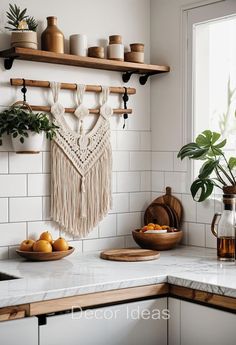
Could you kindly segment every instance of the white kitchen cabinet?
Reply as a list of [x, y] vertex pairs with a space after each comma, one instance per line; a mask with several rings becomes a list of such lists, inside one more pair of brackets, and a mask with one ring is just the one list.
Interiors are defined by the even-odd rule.
[[200, 345], [198, 344], [207, 345], [236, 345], [236, 315], [231, 313], [196, 304], [171, 298], [169, 298], [170, 317], [168, 333], [169, 339], [169, 345]]
[[52, 316], [48, 316], [46, 325], [39, 326], [39, 345], [79, 345], [102, 345], [106, 344], [119, 345], [167, 345], [167, 298], [160, 298], [117, 305], [100, 308], [90, 309], [86, 311]]
[[28, 317], [30, 318], [26, 318], [15, 320], [6, 321], [0, 322], [0, 344], [5, 345], [13, 345], [17, 344], [32, 345], [38, 345], [38, 319], [35, 317]]

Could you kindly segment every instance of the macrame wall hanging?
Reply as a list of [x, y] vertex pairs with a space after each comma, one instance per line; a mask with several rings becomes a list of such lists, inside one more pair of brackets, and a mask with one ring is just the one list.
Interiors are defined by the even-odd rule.
[[52, 219], [58, 223], [60, 229], [69, 234], [84, 237], [98, 224], [107, 213], [111, 207], [111, 183], [112, 161], [112, 153], [110, 141], [110, 128], [109, 119], [113, 112], [112, 108], [107, 103], [110, 88], [102, 87], [100, 113], [95, 125], [89, 132], [85, 133], [83, 122], [84, 117], [90, 112], [83, 104], [83, 97], [85, 89], [84, 85], [78, 85], [76, 90], [77, 96], [77, 107], [75, 111], [75, 115], [78, 120], [77, 131], [72, 130], [67, 123], [64, 117], [64, 107], [59, 103], [58, 99], [60, 88], [60, 83], [52, 82], [50, 86], [52, 91], [54, 103], [51, 108], [51, 112], [53, 116], [55, 124], [59, 126], [57, 135], [51, 145], [51, 215]]
[[[35, 105], [29, 104], [32, 110], [52, 113], [54, 121], [60, 128], [55, 139], [52, 143], [51, 152], [52, 171], [51, 182], [51, 218], [57, 222], [60, 229], [67, 233], [81, 237], [85, 237], [98, 223], [107, 213], [111, 207], [111, 182], [112, 154], [110, 142], [110, 132], [109, 119], [112, 113], [121, 115], [124, 114], [124, 121], [133, 110], [127, 108], [128, 95], [137, 93], [135, 88], [113, 87], [102, 87], [102, 93], [100, 85], [79, 85], [68, 83], [57, 83], [48, 81], [32, 80], [13, 78], [10, 85], [17, 86], [23, 86], [22, 92], [26, 91], [26, 86], [30, 87], [51, 88], [54, 102], [52, 106], [44, 105]], [[76, 98], [76, 108], [65, 108], [60, 104], [58, 100], [60, 89], [74, 90]], [[89, 109], [83, 104], [84, 92], [100, 92], [100, 108]], [[123, 95], [124, 108], [112, 109], [107, 103], [109, 92]], [[96, 124], [87, 134], [84, 127], [84, 118], [89, 114], [99, 114]], [[75, 131], [70, 128], [64, 117], [64, 113], [73, 113], [77, 122], [77, 126]]]

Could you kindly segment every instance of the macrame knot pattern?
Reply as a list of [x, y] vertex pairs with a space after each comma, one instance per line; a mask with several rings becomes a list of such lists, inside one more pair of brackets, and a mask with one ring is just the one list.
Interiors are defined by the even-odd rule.
[[112, 155], [110, 140], [110, 128], [109, 119], [112, 114], [112, 109], [108, 104], [109, 87], [102, 87], [100, 103], [100, 114], [93, 128], [89, 131], [85, 131], [83, 119], [89, 114], [88, 108], [83, 104], [83, 100], [86, 86], [81, 84], [77, 85], [76, 93], [77, 107], [74, 114], [78, 122], [76, 132], [69, 127], [64, 115], [64, 107], [58, 102], [60, 87], [60, 83], [52, 82], [50, 85], [53, 97], [53, 104], [51, 108], [54, 123], [59, 127], [57, 134], [51, 144], [51, 151], [52, 155], [51, 162], [52, 173], [51, 178], [51, 218], [58, 223], [59, 228], [70, 235], [75, 235], [79, 237], [85, 237], [103, 218], [112, 206], [111, 187]]

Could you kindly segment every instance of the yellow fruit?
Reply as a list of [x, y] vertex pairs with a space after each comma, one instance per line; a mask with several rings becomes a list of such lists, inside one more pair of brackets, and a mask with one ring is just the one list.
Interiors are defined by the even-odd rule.
[[147, 230], [147, 226], [143, 226], [143, 229], [142, 227], [141, 232], [145, 232]]
[[25, 240], [21, 242], [20, 246], [20, 250], [23, 251], [33, 251], [33, 246], [35, 242], [34, 240], [28, 239], [29, 240]]
[[148, 225], [146, 230], [154, 230], [154, 226], [152, 225]]
[[33, 251], [36, 252], [43, 252], [47, 253], [52, 252], [52, 247], [50, 243], [48, 241], [44, 240], [39, 240], [35, 242], [33, 246]]
[[155, 225], [154, 229], [157, 230], [161, 230], [163, 228], [161, 226], [157, 224], [158, 225]]
[[41, 240], [45, 240], [51, 243], [52, 243], [53, 239], [51, 233], [47, 231], [46, 231], [42, 233], [41, 234], [39, 239]]
[[150, 223], [146, 226], [153, 226], [154, 228], [155, 224], [154, 223]]
[[54, 241], [53, 246], [53, 250], [58, 251], [65, 251], [69, 249], [69, 246], [67, 242], [64, 238], [60, 237], [58, 239]]

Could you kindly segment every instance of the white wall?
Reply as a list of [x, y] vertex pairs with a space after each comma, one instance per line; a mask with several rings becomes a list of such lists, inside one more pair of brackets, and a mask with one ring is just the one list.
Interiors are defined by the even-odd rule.
[[[128, 120], [126, 129], [122, 130], [123, 120], [115, 116], [111, 119], [112, 133], [113, 159], [113, 208], [110, 213], [85, 240], [69, 238], [79, 251], [100, 250], [104, 248], [130, 246], [132, 242], [130, 234], [132, 229], [141, 226], [142, 212], [150, 202], [151, 194], [151, 143], [150, 120], [150, 90], [149, 83], [143, 88], [138, 83], [138, 78], [134, 76], [127, 85], [137, 89], [137, 95], [130, 97], [129, 107], [133, 108], [133, 113]], [[57, 228], [49, 219], [50, 179], [50, 158], [49, 145], [45, 143], [43, 152], [37, 155], [17, 155], [13, 153], [10, 143], [6, 140], [0, 148], [0, 258], [6, 258], [14, 256], [16, 246], [26, 237], [37, 237], [39, 233], [45, 230], [52, 231], [54, 237], [59, 235]], [[61, 2], [56, 0], [38, 2], [27, 0], [15, 2], [22, 7], [27, 7], [29, 14], [37, 18], [39, 22], [39, 33], [46, 27], [46, 16], [53, 15], [58, 16], [58, 26], [64, 33], [68, 41], [69, 34], [80, 33], [87, 33], [90, 45], [104, 44], [110, 34], [121, 34], [126, 47], [129, 43], [140, 41], [145, 43], [146, 62], [149, 62], [150, 24], [150, 0], [125, 0], [117, 2], [116, 0], [82, 0]], [[20, 77], [27, 79], [51, 80], [92, 84], [98, 84], [119, 86], [123, 84], [120, 73], [101, 71], [58, 65], [54, 65], [21, 61], [15, 61], [12, 69], [8, 71], [4, 70], [2, 59], [0, 65], [0, 106], [1, 110], [21, 97], [19, 88], [10, 87], [8, 79]], [[6, 49], [9, 45], [9, 34], [3, 29], [5, 22], [5, 12], [8, 8], [9, 0], [1, 0], [0, 10], [0, 49]], [[51, 100], [48, 90], [41, 90], [37, 88], [29, 88], [27, 96], [29, 103], [47, 105]], [[61, 94], [60, 101], [67, 106], [74, 106], [73, 97], [70, 91], [65, 91]], [[95, 107], [97, 103], [97, 95], [87, 95], [85, 101], [89, 107]], [[120, 98], [112, 95], [111, 104], [115, 107], [120, 107]]]
[[152, 189], [153, 195], [164, 192], [166, 186], [171, 185], [175, 195], [179, 197], [182, 201], [184, 209], [184, 228], [185, 234], [184, 243], [191, 245], [216, 248], [216, 241], [210, 230], [210, 224], [213, 216], [216, 211], [219, 204], [212, 200], [201, 203], [197, 203], [193, 201], [189, 191], [186, 160], [181, 163], [177, 158], [177, 153], [182, 145], [186, 143], [186, 137], [190, 135], [186, 131], [186, 121], [184, 117], [184, 95], [183, 90], [184, 56], [182, 48], [183, 27], [184, 23], [183, 15], [183, 10], [210, 3], [217, 2], [213, 0], [208, 1], [180, 0], [151, 0], [151, 63], [164, 63], [171, 66], [171, 72], [167, 75], [163, 75], [157, 78], [151, 79], [151, 117], [152, 139]]

